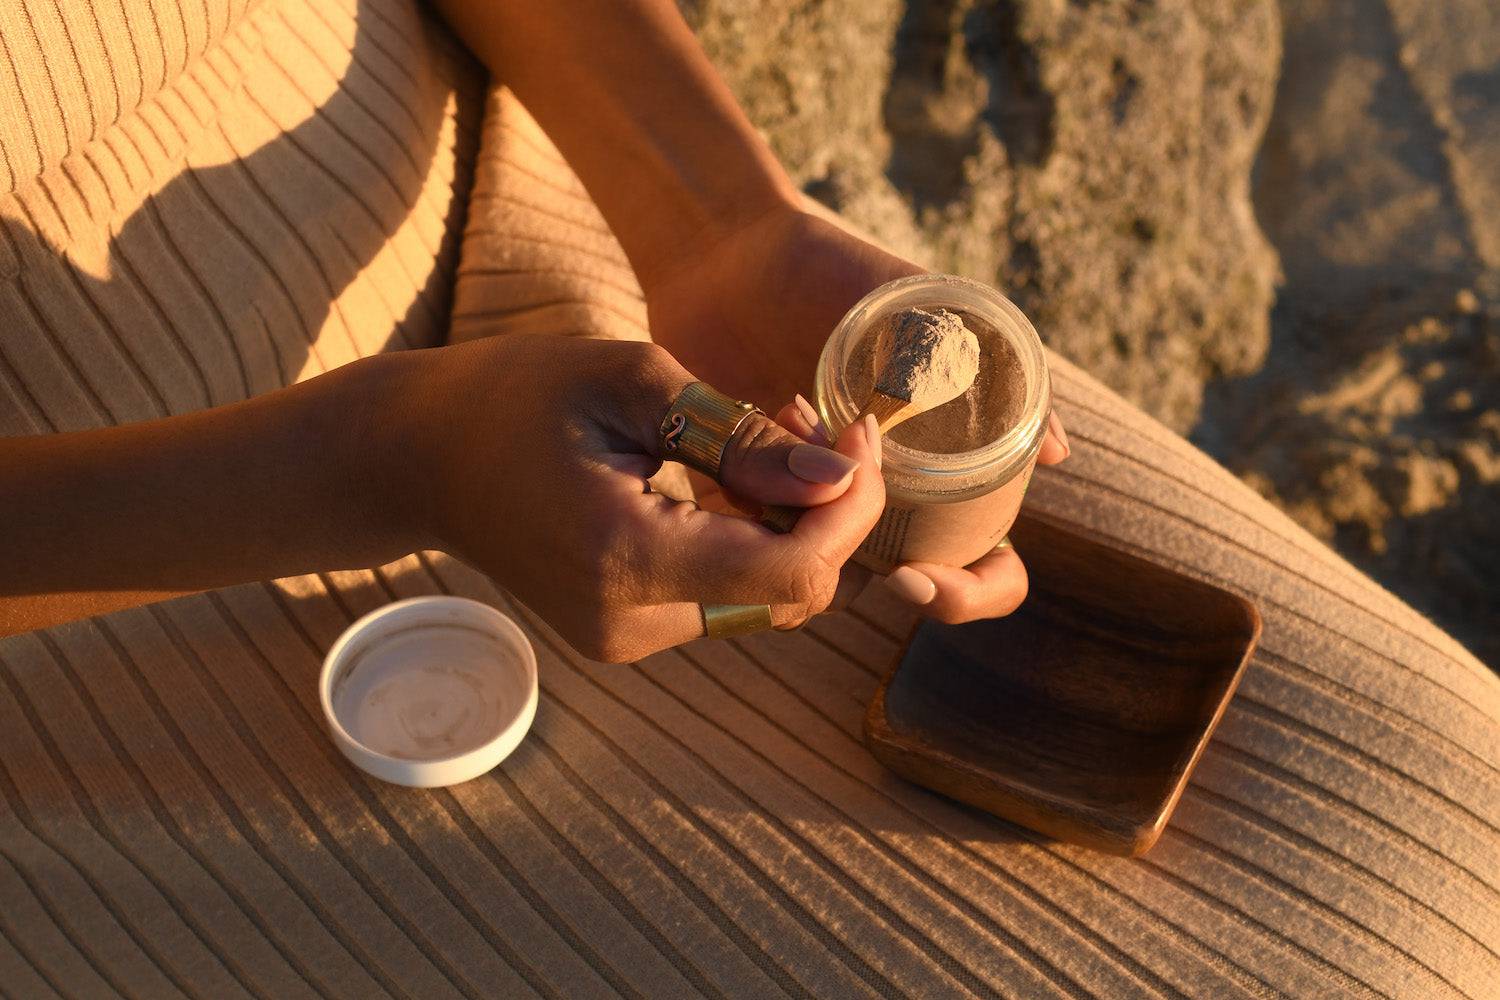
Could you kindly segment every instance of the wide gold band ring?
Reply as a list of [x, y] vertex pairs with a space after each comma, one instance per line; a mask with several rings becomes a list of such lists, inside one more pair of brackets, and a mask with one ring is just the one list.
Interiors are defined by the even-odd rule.
[[765, 631], [773, 627], [770, 605], [722, 605], [706, 604], [701, 606], [704, 625], [704, 634], [707, 638], [719, 639]]
[[666, 456], [718, 480], [723, 455], [732, 439], [749, 417], [761, 411], [749, 402], [736, 400], [720, 392], [703, 382], [695, 382], [684, 388], [668, 409], [660, 425], [661, 445]]

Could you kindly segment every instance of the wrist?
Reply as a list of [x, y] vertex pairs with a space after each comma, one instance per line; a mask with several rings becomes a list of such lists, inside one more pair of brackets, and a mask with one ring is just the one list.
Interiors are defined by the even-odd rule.
[[747, 199], [730, 212], [704, 221], [695, 228], [683, 232], [653, 258], [651, 266], [636, 269], [639, 282], [648, 304], [663, 291], [673, 289], [685, 274], [713, 269], [728, 260], [736, 261], [732, 266], [743, 267], [752, 263], [739, 249], [748, 246], [765, 246], [768, 234], [777, 234], [795, 230], [807, 212], [794, 188], [786, 192], [765, 192], [756, 200]]
[[332, 372], [331, 385], [319, 398], [319, 411], [330, 460], [323, 464], [329, 500], [328, 509], [348, 518], [341, 535], [365, 563], [372, 552], [381, 562], [436, 545], [430, 496], [431, 439], [418, 385], [429, 351], [397, 351], [361, 359]]
[[802, 209], [800, 195], [778, 165], [766, 165], [763, 170], [747, 165], [751, 175], [720, 179], [712, 190], [696, 189], [683, 183], [671, 196], [690, 201], [671, 213], [672, 224], [656, 228], [640, 227], [630, 262], [648, 299], [654, 290], [671, 281], [673, 277], [723, 248], [745, 233], [774, 223], [770, 220], [794, 218]]

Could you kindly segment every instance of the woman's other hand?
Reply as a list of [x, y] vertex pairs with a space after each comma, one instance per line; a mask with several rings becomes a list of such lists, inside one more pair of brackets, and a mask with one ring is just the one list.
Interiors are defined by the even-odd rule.
[[415, 516], [432, 526], [430, 543], [461, 556], [509, 589], [585, 655], [612, 663], [630, 661], [702, 635], [700, 604], [770, 604], [777, 627], [793, 627], [830, 605], [844, 563], [876, 522], [885, 492], [876, 463], [877, 443], [862, 425], [850, 428], [830, 449], [801, 441], [765, 417], [751, 416], [722, 458], [721, 482], [740, 502], [811, 507], [789, 535], [778, 535], [748, 519], [707, 511], [647, 490], [645, 481], [662, 464], [658, 426], [673, 399], [694, 377], [662, 348], [649, 344], [546, 337], [488, 339], [428, 352], [409, 383], [405, 412], [418, 435], [410, 453], [431, 457], [414, 463]]
[[[921, 562], [902, 565], [881, 581], [887, 588], [928, 617], [951, 624], [1008, 615], [1018, 607], [1028, 592], [1028, 578], [1023, 561], [1013, 547], [1006, 546], [990, 553], [964, 568]], [[778, 424], [809, 443], [827, 441], [827, 432], [813, 407], [800, 395], [777, 415]], [[1049, 430], [1038, 455], [1038, 464], [1053, 465], [1068, 457], [1069, 446], [1056, 413], [1049, 418]], [[834, 606], [840, 606], [859, 594], [871, 580], [874, 574], [851, 561], [845, 568]]]
[[652, 276], [643, 279], [653, 337], [687, 366], [723, 390], [766, 406], [782, 404], [797, 392], [809, 392], [823, 343], [849, 308], [871, 290], [890, 280], [924, 272], [920, 267], [861, 239], [822, 215], [785, 205], [728, 234], [706, 235], [701, 245], [691, 245]]
[[[809, 394], [823, 344], [850, 307], [880, 284], [926, 271], [854, 234], [831, 217], [785, 204], [746, 227], [713, 238], [672, 260], [655, 280], [644, 284], [654, 338], [683, 363], [723, 391], [746, 398], [769, 408], [798, 393]], [[1039, 461], [1045, 465], [1060, 462], [1069, 452], [1061, 422], [1054, 413]]]
[[[844, 313], [869, 291], [889, 280], [923, 272], [921, 268], [863, 240], [828, 218], [787, 206], [683, 259], [646, 290], [654, 335], [680, 359], [723, 390], [757, 400], [780, 400], [810, 387], [823, 344]], [[958, 622], [1010, 614], [1027, 594], [1027, 576], [1022, 560], [1013, 549], [1001, 549], [964, 568], [918, 563], [900, 568], [884, 581], [893, 592], [937, 620]], [[782, 426], [811, 442], [825, 440], [811, 407], [786, 406], [777, 417]], [[1042, 466], [1061, 462], [1070, 453], [1065, 433], [1055, 413], [1037, 460]], [[839, 595], [857, 594], [870, 574], [851, 563]]]

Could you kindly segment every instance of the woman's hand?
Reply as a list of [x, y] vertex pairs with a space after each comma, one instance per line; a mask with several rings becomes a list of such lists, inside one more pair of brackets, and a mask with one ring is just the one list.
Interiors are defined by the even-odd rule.
[[710, 513], [647, 491], [646, 480], [660, 464], [658, 425], [673, 399], [694, 378], [659, 346], [553, 337], [512, 337], [366, 358], [305, 382], [238, 403], [160, 420], [82, 432], [0, 439], [0, 548], [14, 560], [0, 584], [0, 636], [175, 594], [320, 570], [376, 566], [419, 548], [441, 548], [463, 557], [507, 587], [587, 655], [616, 662], [633, 659], [701, 635], [700, 603], [771, 604], [776, 625], [793, 626], [828, 607], [842, 566], [879, 516], [885, 492], [878, 470], [878, 430], [852, 427], [832, 449], [800, 441], [762, 415], [748, 417], [722, 459], [721, 479], [745, 503], [809, 506], [795, 532], [782, 537], [746, 519]]
[[[829, 219], [788, 207], [685, 257], [646, 293], [654, 336], [684, 362], [725, 391], [758, 401], [786, 399], [789, 394], [809, 391], [823, 343], [840, 318], [856, 302], [879, 284], [923, 270], [853, 235]], [[1007, 615], [1025, 598], [1028, 580], [1023, 562], [1012, 548], [991, 553], [965, 568], [916, 563], [901, 567], [884, 580], [893, 592], [935, 619], [952, 622]], [[778, 414], [778, 423], [807, 441], [826, 442], [815, 411], [803, 401], [802, 406], [788, 405]], [[1062, 426], [1054, 413], [1037, 461], [1044, 466], [1062, 461], [1070, 452]], [[839, 594], [857, 594], [871, 574], [851, 563]]]
[[645, 289], [653, 337], [683, 363], [723, 391], [752, 400], [769, 409], [799, 392], [809, 395], [821, 348], [834, 327], [852, 305], [874, 288], [896, 278], [923, 273], [923, 269], [855, 236], [828, 218], [786, 204], [733, 232], [687, 247]]
[[406, 414], [417, 435], [409, 453], [431, 456], [416, 463], [412, 488], [425, 494], [415, 514], [433, 529], [430, 543], [461, 556], [510, 590], [587, 656], [615, 663], [633, 660], [702, 635], [700, 603], [770, 604], [778, 627], [795, 626], [830, 605], [841, 568], [877, 520], [885, 498], [870, 427], [852, 426], [831, 449], [802, 442], [765, 417], [751, 416], [724, 456], [720, 480], [745, 503], [810, 506], [792, 533], [782, 536], [744, 518], [709, 512], [646, 490], [646, 480], [661, 464], [658, 425], [671, 402], [694, 377], [661, 348], [650, 344], [547, 337], [514, 337], [483, 340], [427, 352], [407, 391]]

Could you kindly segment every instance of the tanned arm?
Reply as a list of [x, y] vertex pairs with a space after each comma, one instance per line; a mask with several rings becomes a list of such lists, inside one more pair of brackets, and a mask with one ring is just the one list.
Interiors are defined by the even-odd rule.
[[520, 99], [576, 171], [619, 238], [642, 284], [649, 288], [695, 247], [710, 245], [726, 231], [746, 226], [770, 212], [797, 204], [798, 192], [710, 63], [671, 0], [556, 0], [498, 3], [487, 0], [436, 0], [436, 4], [463, 40]]
[[321, 569], [375, 566], [416, 548], [422, 539], [406, 537], [411, 498], [401, 472], [400, 445], [387, 439], [400, 421], [370, 418], [400, 407], [397, 385], [406, 359], [382, 357], [355, 363], [310, 381], [232, 405], [169, 418], [86, 432], [0, 439], [0, 636], [182, 593]]

